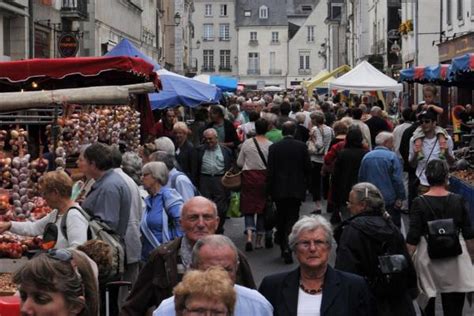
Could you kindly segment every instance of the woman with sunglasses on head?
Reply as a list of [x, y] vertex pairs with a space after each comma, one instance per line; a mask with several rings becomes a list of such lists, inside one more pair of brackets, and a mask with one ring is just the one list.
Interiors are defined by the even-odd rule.
[[[47, 203], [53, 210], [46, 216], [34, 222], [17, 222], [13, 221], [7, 222], [0, 222], [0, 234], [7, 230], [19, 235], [28, 236], [36, 236], [43, 235], [44, 245], [45, 249], [56, 248], [56, 249], [63, 248], [77, 247], [87, 241], [88, 222], [82, 214], [80, 210], [80, 206], [70, 199], [73, 185], [72, 179], [62, 170], [47, 172], [39, 181], [40, 192]], [[68, 213], [65, 223], [62, 221], [65, 213]]]
[[21, 299], [21, 315], [48, 316], [46, 315], [63, 316], [98, 316], [98, 291], [95, 277], [90, 263], [86, 256], [74, 250], [58, 249], [52, 249], [45, 253], [40, 254], [29, 261], [16, 272], [13, 277], [13, 282], [18, 285], [19, 292]]

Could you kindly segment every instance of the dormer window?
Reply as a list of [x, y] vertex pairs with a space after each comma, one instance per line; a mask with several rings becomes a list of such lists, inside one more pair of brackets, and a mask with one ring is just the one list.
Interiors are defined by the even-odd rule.
[[259, 9], [259, 18], [262, 19], [268, 19], [268, 7], [265, 6], [261, 6]]

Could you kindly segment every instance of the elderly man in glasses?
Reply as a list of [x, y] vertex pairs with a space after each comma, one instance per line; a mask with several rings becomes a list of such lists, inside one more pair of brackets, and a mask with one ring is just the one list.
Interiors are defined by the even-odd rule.
[[[204, 271], [214, 267], [222, 267], [228, 274], [233, 283], [236, 281], [239, 264], [239, 256], [237, 248], [234, 244], [228, 237], [221, 235], [211, 235], [203, 238], [197, 241], [193, 248], [191, 265], [192, 269]], [[273, 315], [273, 309], [271, 304], [259, 293], [255, 290], [238, 285], [234, 285], [237, 300], [235, 305], [234, 316], [246, 316], [250, 315], [267, 316]], [[165, 315], [170, 316], [176, 315], [175, 297], [173, 296], [163, 301], [153, 314], [153, 316]], [[211, 313], [211, 315], [222, 315], [218, 313]]]
[[[157, 248], [151, 253], [148, 261], [142, 269], [134, 286], [119, 315], [127, 316], [132, 315], [140, 316], [145, 315], [147, 310], [158, 305], [165, 299], [172, 296], [173, 287], [180, 282], [185, 272], [192, 267], [192, 250], [197, 241], [206, 236], [214, 234], [217, 228], [219, 221], [217, 214], [217, 207], [213, 202], [203, 197], [194, 197], [188, 201], [183, 205], [180, 223], [185, 237], [176, 239]], [[236, 283], [249, 288], [254, 288], [256, 287], [249, 264], [244, 256], [239, 251], [239, 264], [236, 268]]]

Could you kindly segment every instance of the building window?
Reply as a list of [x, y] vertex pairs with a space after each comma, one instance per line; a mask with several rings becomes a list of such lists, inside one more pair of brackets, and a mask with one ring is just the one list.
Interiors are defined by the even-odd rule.
[[279, 43], [279, 32], [272, 32], [272, 43]]
[[228, 41], [230, 40], [230, 36], [229, 32], [230, 28], [229, 24], [220, 24], [219, 27], [219, 40], [222, 41]]
[[247, 17], [251, 17], [251, 11], [249, 10], [245, 10], [244, 12], [244, 16]]
[[231, 61], [230, 63], [231, 57], [231, 51], [229, 50], [220, 50], [220, 63], [219, 70], [224, 71], [231, 71]]
[[257, 41], [257, 32], [250, 32], [250, 41]]
[[315, 41], [314, 32], [314, 28], [316, 27], [312, 26], [307, 26], [307, 42], [313, 42]]
[[311, 13], [312, 11], [312, 6], [310, 5], [302, 5], [301, 10], [303, 11], [301, 12], [307, 13]]
[[299, 69], [302, 70], [309, 70], [310, 68], [310, 52], [308, 51], [300, 51], [299, 54]]
[[342, 12], [342, 3], [331, 3], [330, 6], [330, 13], [329, 11], [330, 20], [341, 20]]
[[205, 4], [205, 16], [212, 16], [212, 4]]
[[269, 59], [270, 70], [269, 72], [270, 74], [274, 74], [275, 70], [276, 60], [276, 53], [274, 52], [270, 52]]
[[463, 1], [465, 0], [457, 0], [457, 16], [458, 20], [463, 20]]
[[446, 21], [448, 25], [451, 25], [452, 23], [451, 17], [452, 5], [451, 0], [447, 0], [446, 3]]
[[213, 71], [214, 65], [214, 50], [203, 50], [203, 70], [206, 71]]
[[204, 25], [203, 31], [204, 29], [203, 40], [206, 41], [210, 41], [214, 40], [213, 28], [213, 24], [204, 24], [203, 27]]
[[227, 4], [221, 4], [220, 7], [220, 16], [227, 16]]
[[258, 53], [252, 52], [254, 53], [248, 53], [248, 74], [260, 74], [260, 68], [259, 57], [259, 53]]
[[268, 7], [265, 6], [261, 6], [259, 9], [259, 18], [262, 19], [268, 19]]

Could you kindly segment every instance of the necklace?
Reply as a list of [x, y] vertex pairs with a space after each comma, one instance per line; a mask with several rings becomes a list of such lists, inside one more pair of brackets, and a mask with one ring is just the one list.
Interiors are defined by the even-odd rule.
[[300, 288], [306, 293], [312, 295], [317, 295], [317, 294], [322, 292], [324, 283], [320, 284], [322, 285], [317, 289], [309, 289], [305, 288], [302, 282], [300, 280]]

